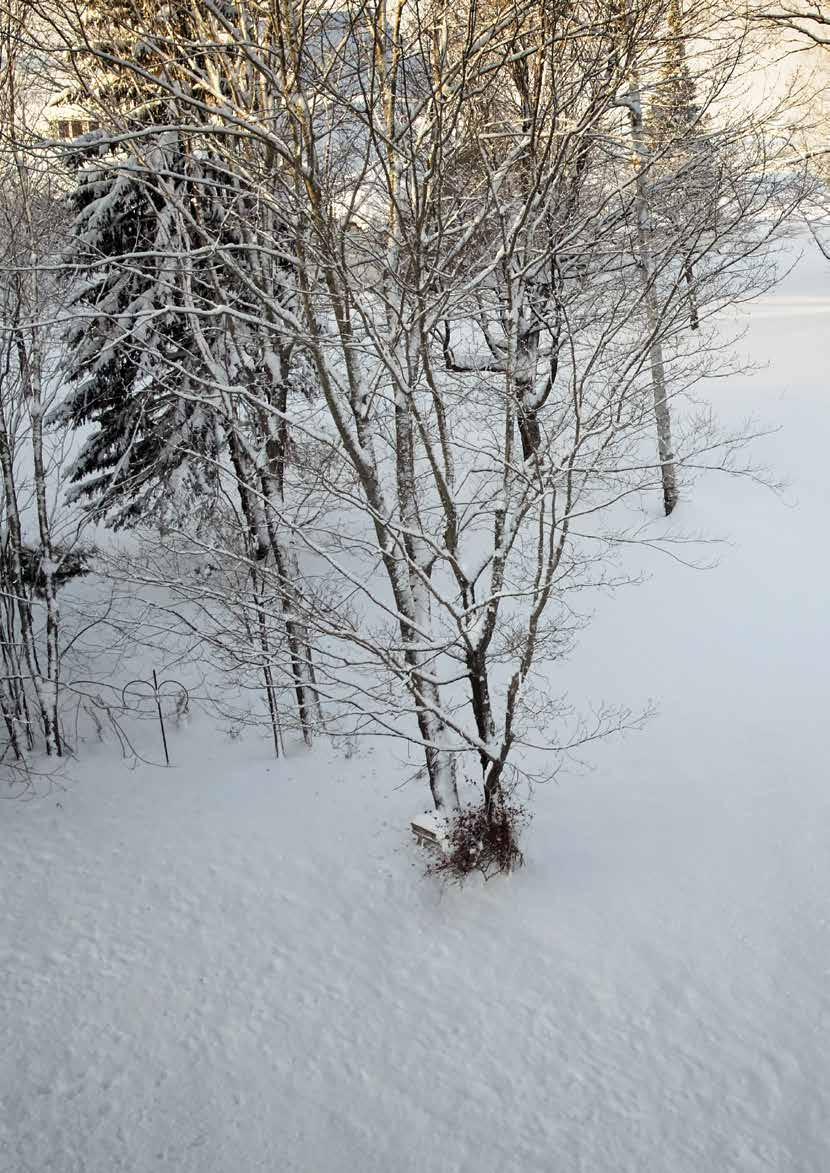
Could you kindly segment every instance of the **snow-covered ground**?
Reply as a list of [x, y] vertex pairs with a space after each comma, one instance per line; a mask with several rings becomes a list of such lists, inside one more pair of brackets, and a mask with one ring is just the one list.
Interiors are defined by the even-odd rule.
[[719, 412], [728, 421], [752, 413], [782, 429], [757, 443], [756, 455], [791, 484], [783, 501], [748, 481], [704, 478], [678, 512], [678, 529], [726, 538], [716, 569], [697, 571], [654, 553], [647, 583], [602, 601], [574, 659], [556, 669], [555, 691], [660, 710], [644, 732], [592, 750], [593, 770], [537, 790], [525, 870], [506, 880], [446, 889], [423, 877], [424, 858], [409, 840], [406, 820], [423, 807], [424, 790], [380, 744], [350, 755], [327, 747], [274, 763], [263, 745], [229, 743], [202, 718], [171, 737], [175, 768], [125, 767], [107, 747], [90, 748], [65, 788], [0, 804], [0, 1172], [5, 1173], [294, 1173], [734, 1173], [823, 1173], [830, 1168], [830, 798], [826, 746], [830, 628], [827, 613], [830, 420], [830, 267], [813, 254], [753, 311], [745, 349], [770, 368], [717, 386]]

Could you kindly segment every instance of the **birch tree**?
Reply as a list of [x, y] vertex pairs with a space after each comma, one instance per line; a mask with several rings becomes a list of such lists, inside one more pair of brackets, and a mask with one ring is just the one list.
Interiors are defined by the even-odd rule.
[[60, 719], [61, 629], [58, 590], [64, 581], [82, 568], [71, 544], [55, 536], [54, 511], [63, 453], [60, 439], [46, 437], [43, 421], [57, 394], [55, 317], [59, 314], [59, 292], [53, 269], [63, 225], [55, 185], [49, 169], [33, 150], [39, 98], [27, 85], [28, 43], [26, 4], [10, 2], [0, 9], [0, 317], [0, 473], [2, 477], [2, 531], [0, 535], [0, 623], [3, 675], [0, 685], [0, 708], [12, 756], [19, 761], [30, 751], [43, 749], [50, 756], [62, 756], [64, 748]]

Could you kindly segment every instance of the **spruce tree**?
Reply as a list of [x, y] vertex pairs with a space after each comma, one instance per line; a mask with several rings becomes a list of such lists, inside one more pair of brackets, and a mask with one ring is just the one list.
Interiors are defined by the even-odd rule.
[[697, 106], [695, 84], [687, 64], [682, 0], [670, 0], [667, 15], [667, 33], [660, 80], [650, 110], [650, 136], [653, 146], [660, 147], [675, 143], [686, 143], [698, 133], [699, 110]]
[[[168, 498], [173, 471], [186, 471], [197, 487], [205, 487], [211, 464], [192, 460], [192, 453], [200, 452], [211, 461], [216, 457], [216, 430], [209, 403], [204, 401], [205, 370], [191, 335], [183, 305], [182, 277], [186, 273], [197, 290], [210, 280], [210, 272], [192, 272], [193, 241], [184, 237], [178, 204], [198, 198], [198, 185], [184, 176], [172, 186], [155, 184], [151, 169], [106, 147], [106, 155], [81, 160], [70, 202], [74, 217], [67, 260], [72, 272], [71, 317], [66, 336], [70, 390], [58, 411], [63, 420], [77, 427], [93, 427], [71, 471], [76, 497], [87, 500], [93, 510], [119, 525], [151, 516]], [[146, 141], [144, 149], [161, 172], [181, 173], [185, 163], [172, 143], [159, 139]]]

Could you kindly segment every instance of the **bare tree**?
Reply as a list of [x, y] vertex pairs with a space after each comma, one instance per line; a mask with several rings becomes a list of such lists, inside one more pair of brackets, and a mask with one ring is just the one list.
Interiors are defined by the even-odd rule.
[[[90, 59], [141, 84], [146, 107], [164, 111], [164, 120], [126, 125], [117, 141], [133, 176], [164, 196], [180, 251], [154, 243], [152, 255], [181, 269], [165, 311], [184, 321], [200, 359], [199, 385], [169, 384], [187, 404], [207, 403], [228, 438], [228, 461], [253, 536], [273, 527], [303, 554], [304, 588], [282, 599], [289, 620], [314, 633], [318, 687], [338, 705], [421, 745], [435, 808], [448, 813], [459, 805], [459, 763], [476, 763], [485, 825], [500, 826], [516, 750], [554, 752], [565, 744], [557, 701], [533, 683], [539, 665], [562, 654], [566, 590], [595, 571], [592, 541], [623, 498], [662, 483], [667, 513], [677, 500], [676, 471], [729, 448], [689, 427], [674, 446], [667, 403], [718, 364], [718, 348], [705, 329], [688, 334], [688, 273], [693, 265], [699, 322], [763, 281], [763, 252], [791, 205], [769, 191], [770, 145], [760, 125], [732, 121], [720, 135], [734, 162], [716, 220], [703, 205], [681, 226], [657, 218], [656, 164], [643, 117], [643, 91], [659, 73], [667, 10], [643, 5], [513, 3], [487, 6], [354, 0], [341, 4], [199, 0], [183, 15], [159, 4], [127, 4], [142, 45], [139, 61], [97, 44], [66, 16], [54, 23], [81, 78]], [[309, 395], [284, 395], [277, 338], [314, 374]], [[300, 565], [276, 555], [257, 580], [259, 613], [269, 579], [292, 586]], [[212, 278], [190, 297], [188, 279], [207, 256]], [[149, 149], [161, 131], [176, 136], [176, 152], [160, 156]], [[627, 723], [625, 714], [602, 714], [590, 737]], [[286, 436], [305, 449], [303, 460], [286, 461]], [[223, 210], [219, 225], [198, 210], [207, 199]], [[266, 346], [267, 362], [245, 363], [253, 348]], [[310, 566], [328, 589], [310, 590]], [[659, 459], [650, 455], [657, 416]]]
[[[3, 532], [0, 559], [3, 599], [2, 653], [5, 676], [0, 689], [0, 706], [15, 758], [36, 745], [32, 708], [37, 717], [46, 754], [60, 756], [63, 751], [59, 717], [60, 653], [60, 621], [57, 597], [58, 585], [75, 564], [68, 548], [55, 541], [50, 503], [55, 486], [55, 464], [61, 449], [46, 443], [43, 420], [56, 391], [54, 354], [55, 330], [49, 326], [56, 313], [57, 286], [47, 267], [59, 240], [60, 222], [55, 190], [47, 170], [31, 152], [34, 116], [24, 80], [26, 4], [8, 3], [0, 11], [0, 233], [3, 243], [0, 252], [0, 469], [2, 473]], [[41, 616], [44, 624], [43, 642], [38, 632]]]
[[751, 11], [754, 19], [765, 24], [789, 31], [819, 47], [830, 48], [830, 15], [820, 0], [797, 0], [779, 5], [760, 4]]

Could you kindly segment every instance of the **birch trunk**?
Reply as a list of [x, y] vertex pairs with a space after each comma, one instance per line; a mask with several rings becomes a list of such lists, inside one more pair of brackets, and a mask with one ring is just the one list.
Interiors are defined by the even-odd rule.
[[60, 742], [57, 724], [57, 689], [49, 689], [50, 682], [42, 676], [39, 665], [35, 640], [31, 601], [26, 588], [22, 557], [23, 545], [22, 530], [13, 462], [13, 452], [6, 410], [3, 401], [4, 389], [0, 384], [0, 470], [3, 480], [6, 519], [8, 527], [7, 565], [9, 572], [9, 588], [16, 600], [16, 612], [24, 664], [35, 695], [43, 729], [45, 748], [48, 755], [60, 755]]
[[635, 208], [637, 259], [641, 280], [641, 287], [650, 339], [649, 354], [652, 382], [653, 400], [664, 509], [666, 516], [670, 515], [678, 501], [677, 479], [672, 437], [671, 416], [667, 397], [664, 356], [659, 334], [660, 320], [657, 283], [650, 238], [650, 211], [646, 175], [647, 153], [640, 86], [636, 78], [632, 82], [626, 102], [634, 151], [635, 183]]
[[34, 325], [31, 351], [27, 351], [24, 338], [18, 336], [18, 354], [23, 394], [27, 403], [30, 422], [35, 494], [41, 557], [40, 568], [46, 605], [46, 638], [47, 654], [46, 685], [44, 702], [49, 711], [49, 722], [43, 722], [48, 753], [62, 754], [59, 714], [60, 656], [59, 631], [60, 623], [55, 574], [56, 568], [47, 500], [47, 473], [43, 445], [43, 418], [44, 404], [42, 390], [37, 329]]

